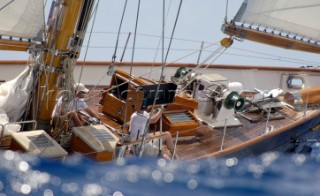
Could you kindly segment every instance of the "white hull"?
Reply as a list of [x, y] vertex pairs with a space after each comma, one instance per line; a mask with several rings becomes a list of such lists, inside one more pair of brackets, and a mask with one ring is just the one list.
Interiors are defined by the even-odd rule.
[[[203, 72], [201, 73], [208, 74], [217, 73], [227, 78], [231, 82], [241, 82], [245, 90], [252, 90], [255, 88], [262, 90], [271, 90], [275, 88], [281, 88], [286, 91], [286, 81], [283, 80], [283, 75], [290, 74], [301, 74], [308, 75], [308, 79], [305, 82], [304, 88], [316, 88], [320, 82], [320, 69], [293, 68], [285, 67], [245, 66], [221, 65], [213, 65], [205, 69], [201, 68], [197, 70]], [[87, 85], [97, 86], [105, 86], [109, 84], [111, 77], [106, 75], [111, 62], [100, 62], [86, 62], [80, 80], [83, 83]], [[0, 61], [1, 70], [6, 70], [1, 72], [0, 73], [0, 80], [4, 80], [7, 81], [13, 79], [23, 71], [26, 65], [26, 61]], [[149, 78], [156, 81], [160, 78], [161, 70], [158, 63], [152, 67], [152, 63], [134, 63], [132, 73], [136, 77], [141, 76], [148, 79], [150, 70], [153, 70]], [[175, 73], [179, 66], [184, 66], [191, 69], [195, 65], [191, 64], [175, 64], [165, 67], [163, 75], [166, 80], [170, 80], [171, 76]], [[79, 62], [75, 68], [74, 75], [76, 81], [78, 81], [83, 62]], [[115, 65], [115, 69], [121, 69], [130, 73], [130, 63], [119, 65]]]

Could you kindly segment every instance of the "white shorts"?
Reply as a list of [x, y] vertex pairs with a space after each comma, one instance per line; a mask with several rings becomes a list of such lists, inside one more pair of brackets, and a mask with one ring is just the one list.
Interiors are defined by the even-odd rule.
[[159, 139], [155, 139], [155, 140], [150, 141], [144, 144], [143, 150], [142, 153], [143, 156], [157, 156], [159, 153]]

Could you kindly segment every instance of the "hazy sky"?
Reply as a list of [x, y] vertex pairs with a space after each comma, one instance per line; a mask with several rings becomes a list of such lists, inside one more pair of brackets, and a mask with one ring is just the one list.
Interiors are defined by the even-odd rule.
[[[204, 42], [204, 47], [214, 44], [210, 47], [203, 50], [200, 61], [201, 62], [209, 55], [217, 50], [219, 41], [226, 36], [220, 30], [223, 23], [226, 12], [226, 0], [183, 0], [181, 9], [167, 61], [169, 63], [181, 59], [177, 62], [196, 63], [198, 58], [201, 43]], [[246, 41], [243, 42], [235, 41], [232, 47], [227, 50], [216, 60], [212, 63], [226, 64], [255, 65], [273, 65], [297, 67], [307, 65], [320, 65], [318, 55], [313, 55], [301, 52], [295, 52]], [[89, 43], [89, 49], [83, 48], [80, 59], [103, 61], [111, 61], [114, 50], [121, 17], [123, 11], [125, 0], [100, 0], [99, 6], [90, 41], [86, 40], [84, 44], [86, 47]], [[161, 61], [162, 47], [160, 40], [162, 29], [162, 11], [163, 0], [141, 0], [141, 4], [137, 31], [136, 42], [133, 60], [138, 61], [157, 62]], [[123, 61], [131, 61], [135, 27], [137, 12], [138, 0], [128, 0], [127, 7], [122, 26], [117, 53], [116, 61], [120, 61], [125, 43], [129, 32], [132, 32]], [[167, 17], [165, 28], [165, 47], [164, 54], [166, 54], [177, 13], [180, 0], [165, 0]], [[229, 0], [228, 13], [228, 20], [232, 19], [241, 4], [242, 0]], [[12, 55], [12, 53], [0, 52], [1, 59], [27, 59], [27, 54]], [[88, 25], [88, 32], [91, 31], [92, 25]], [[89, 32], [86, 37], [89, 38]]]

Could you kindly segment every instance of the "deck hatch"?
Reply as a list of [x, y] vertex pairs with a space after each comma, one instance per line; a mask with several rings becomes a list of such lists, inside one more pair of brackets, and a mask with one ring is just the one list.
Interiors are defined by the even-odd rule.
[[171, 114], [166, 114], [166, 115], [169, 119], [170, 121], [174, 123], [179, 122], [193, 122], [194, 120], [194, 118], [188, 113], [173, 113]]
[[35, 147], [42, 148], [43, 148], [55, 145], [47, 138], [47, 137], [42, 134], [34, 136], [27, 136], [27, 138], [31, 141], [33, 141], [31, 142], [37, 146]]
[[106, 142], [111, 142], [115, 141], [114, 137], [104, 130], [100, 129], [96, 129], [98, 130], [92, 130], [92, 135], [96, 137], [99, 141], [103, 142], [108, 141]]

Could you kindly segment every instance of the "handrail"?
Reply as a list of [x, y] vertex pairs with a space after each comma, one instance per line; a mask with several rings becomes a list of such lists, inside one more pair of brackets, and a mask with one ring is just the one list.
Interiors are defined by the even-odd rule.
[[307, 113], [309, 98], [309, 94], [307, 94], [305, 106], [304, 111], [304, 117], [305, 119], [307, 114], [305, 113]]
[[226, 133], [227, 127], [227, 119], [228, 121], [227, 117], [225, 120], [224, 129], [222, 140], [221, 147], [220, 148], [220, 152], [224, 151], [223, 150], [223, 147]]
[[0, 138], [0, 146], [2, 142], [2, 139], [4, 131], [4, 125], [0, 124], [0, 125], [2, 128], [2, 130]]
[[146, 142], [151, 141], [151, 140], [160, 138], [165, 135], [165, 133], [157, 134], [157, 133], [154, 135], [148, 135], [143, 139], [141, 138], [138, 139], [134, 141], [124, 142], [122, 142], [122, 144], [127, 146], [129, 145], [133, 145], [140, 144], [144, 139], [144, 142]]
[[37, 121], [33, 120], [29, 120], [31, 121], [26, 121], [14, 122], [10, 122], [3, 125], [1, 124], [0, 126], [2, 127], [2, 131], [0, 137], [0, 146], [2, 143], [2, 139], [4, 134], [5, 128], [7, 125], [14, 124], [21, 124], [34, 123], [33, 129], [35, 129], [37, 126]]
[[265, 127], [264, 134], [266, 134], [271, 130], [268, 129], [268, 125], [270, 117], [271, 109], [271, 101], [269, 104], [269, 109], [268, 110], [266, 123]]
[[174, 149], [172, 154], [172, 158], [170, 159], [174, 160], [176, 152], [176, 149], [179, 135], [178, 137], [179, 133], [179, 130], [178, 132], [177, 130], [176, 135], [174, 146]]

